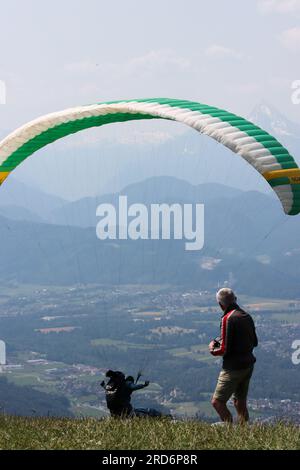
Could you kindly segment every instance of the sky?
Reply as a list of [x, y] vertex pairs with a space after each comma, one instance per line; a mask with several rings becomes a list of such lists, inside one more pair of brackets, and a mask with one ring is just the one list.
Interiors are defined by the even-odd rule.
[[[293, 121], [300, 121], [300, 107], [291, 102], [292, 82], [300, 78], [299, 62], [300, 44], [300, 0], [178, 0], [125, 0], [81, 0], [53, 0], [49, 1], [27, 0], [0, 0], [0, 80], [6, 85], [6, 104], [0, 104], [0, 131], [1, 137], [28, 121], [40, 115], [73, 106], [110, 100], [162, 96], [194, 100], [221, 107], [244, 116], [248, 115], [256, 104], [262, 101], [270, 102]], [[123, 142], [134, 134], [134, 140], [164, 140], [165, 136], [169, 137], [169, 128], [145, 123], [134, 128], [123, 128], [123, 132], [109, 129], [101, 130], [101, 137]], [[80, 142], [74, 138], [74, 145], [83, 145], [87, 138], [80, 137]], [[182, 132], [180, 126], [173, 126], [174, 134]], [[93, 140], [95, 134], [90, 133], [88, 139]]]

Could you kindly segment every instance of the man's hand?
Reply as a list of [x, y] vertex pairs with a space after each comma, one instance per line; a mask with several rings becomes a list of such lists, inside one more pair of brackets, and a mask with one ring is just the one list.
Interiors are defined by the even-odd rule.
[[145, 381], [145, 385], [146, 387], [151, 383], [149, 381]]
[[104, 379], [100, 384], [103, 388], [105, 385]]
[[212, 340], [209, 344], [209, 348], [210, 352], [213, 352], [215, 347], [215, 340]]

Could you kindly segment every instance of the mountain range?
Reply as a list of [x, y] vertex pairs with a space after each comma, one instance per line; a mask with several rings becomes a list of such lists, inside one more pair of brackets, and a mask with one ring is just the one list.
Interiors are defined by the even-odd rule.
[[[96, 207], [101, 202], [117, 204], [119, 193], [64, 204], [64, 209], [52, 208], [52, 223], [28, 220], [13, 220], [7, 217], [0, 216], [1, 257], [0, 278], [3, 283], [71, 284], [82, 283], [163, 283], [187, 285], [204, 289], [214, 288], [219, 284], [229, 283], [243, 291], [257, 295], [279, 295], [283, 297], [299, 297], [298, 277], [300, 273], [300, 244], [299, 240], [300, 218], [284, 216], [279, 202], [274, 197], [254, 191], [247, 192], [217, 184], [209, 184], [194, 186], [184, 181], [169, 177], [158, 177], [128, 186], [120, 194], [128, 196], [128, 204], [139, 202], [148, 207], [152, 203], [182, 204], [191, 203], [203, 203], [205, 207], [205, 242], [203, 250], [188, 252], [184, 246], [185, 240], [99, 240], [96, 236]], [[59, 223], [53, 224], [55, 218]]]
[[[160, 172], [169, 165], [170, 173], [180, 173], [180, 178], [171, 174], [151, 176], [125, 185], [121, 191], [112, 190], [96, 197], [86, 197], [71, 201], [43, 191], [36, 186], [22, 183], [12, 175], [0, 189], [0, 198], [0, 278], [3, 283], [73, 284], [90, 282], [105, 283], [166, 283], [197, 286], [205, 289], [214, 288], [218, 285], [228, 283], [247, 293], [258, 295], [274, 295], [282, 297], [299, 297], [300, 253], [300, 218], [285, 216], [278, 200], [262, 179], [249, 166], [221, 146], [208, 139], [205, 144], [206, 164], [209, 157], [220, 163], [218, 171], [227, 183], [211, 182], [214, 177], [214, 171], [207, 182], [193, 184], [192, 170], [186, 165], [165, 157]], [[148, 207], [154, 203], [205, 204], [205, 243], [202, 251], [188, 252], [184, 249], [185, 240], [98, 240], [96, 236], [96, 209], [100, 203], [109, 203], [117, 206], [119, 195], [128, 195], [128, 204], [142, 203]], [[250, 119], [275, 135], [299, 155], [300, 146], [298, 125], [290, 122], [275, 109], [264, 103], [255, 108]], [[192, 131], [189, 135], [188, 155], [196, 152], [199, 147], [199, 136]], [[142, 175], [150, 169], [151, 153], [149, 149], [146, 156]], [[138, 173], [128, 178], [128, 169], [119, 181], [135, 180]], [[251, 190], [241, 184], [242, 179], [252, 179]], [[187, 137], [177, 137], [182, 153]], [[167, 147], [162, 146], [160, 152], [167, 152]], [[249, 173], [242, 172], [247, 165]], [[130, 152], [129, 146], [124, 152]]]

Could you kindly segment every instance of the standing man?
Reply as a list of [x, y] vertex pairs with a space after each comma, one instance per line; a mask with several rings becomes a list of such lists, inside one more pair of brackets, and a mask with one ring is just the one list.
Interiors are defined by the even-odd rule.
[[258, 342], [252, 317], [238, 306], [236, 297], [233, 291], [228, 288], [221, 288], [216, 295], [217, 301], [224, 312], [221, 321], [221, 333], [220, 337], [215, 339], [210, 342], [209, 347], [210, 353], [214, 356], [223, 356], [223, 362], [222, 369], [220, 373], [217, 384], [211, 403], [219, 415], [222, 421], [228, 422], [232, 422], [233, 418], [227, 406], [228, 401], [233, 394], [234, 405], [241, 423], [249, 420], [249, 415], [247, 407], [247, 397], [249, 385], [256, 359], [252, 352], [253, 348], [257, 346]]

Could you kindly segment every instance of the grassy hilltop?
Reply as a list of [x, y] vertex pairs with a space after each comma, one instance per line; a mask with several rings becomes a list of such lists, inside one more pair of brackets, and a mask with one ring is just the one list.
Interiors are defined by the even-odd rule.
[[280, 423], [273, 425], [217, 426], [213, 427], [208, 424], [195, 421], [171, 422], [165, 419], [157, 420], [146, 419], [124, 420], [114, 420], [110, 419], [96, 420], [91, 418], [85, 419], [31, 418], [3, 416], [0, 419], [0, 449], [86, 449], [123, 450], [152, 449], [159, 450], [240, 449], [300, 449], [300, 428], [296, 426]]

